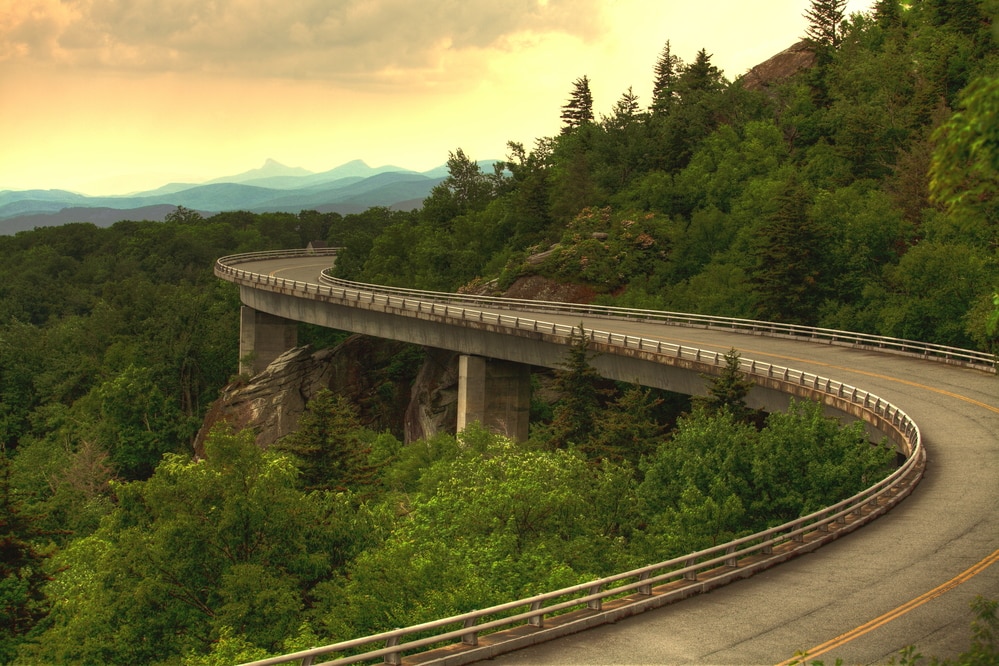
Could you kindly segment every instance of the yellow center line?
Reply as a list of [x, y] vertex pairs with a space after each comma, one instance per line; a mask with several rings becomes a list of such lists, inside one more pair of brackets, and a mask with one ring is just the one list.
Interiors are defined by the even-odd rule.
[[[995, 413], [999, 414], [999, 408], [960, 394], [920, 383], [891, 376], [823, 362], [810, 359], [806, 359], [746, 348], [742, 349], [751, 354], [762, 355], [793, 362], [807, 363], [820, 366], [884, 380], [921, 389], [963, 401]], [[697, 340], [680, 340], [688, 344], [698, 344]]]
[[942, 595], [948, 591], [967, 581], [999, 560], [999, 549], [955, 577], [918, 597], [858, 627], [792, 658], [781, 662], [777, 666], [786, 666], [797, 663], [804, 663], [803, 660], [818, 657], [863, 635], [870, 632]]

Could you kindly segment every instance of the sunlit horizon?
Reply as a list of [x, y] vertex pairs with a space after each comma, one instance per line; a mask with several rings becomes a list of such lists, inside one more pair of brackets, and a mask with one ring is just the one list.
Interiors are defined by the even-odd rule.
[[[5, 156], [0, 162], [0, 190], [63, 189], [91, 195], [127, 194], [177, 182], [197, 183], [258, 168], [268, 159], [320, 173], [358, 158], [373, 167], [392, 165], [418, 172], [436, 168], [458, 147], [475, 160], [504, 159], [509, 140], [531, 146], [536, 139], [559, 133], [561, 109], [576, 77], [589, 76], [597, 115], [606, 114], [629, 87], [648, 105], [655, 63], [668, 39], [673, 52], [689, 63], [703, 47], [730, 81], [802, 39], [808, 0], [718, 1], [707, 5], [651, 0], [552, 0], [508, 6], [469, 0], [458, 17], [441, 5], [422, 3], [419, 11], [401, 12], [386, 0], [327, 2], [323, 0], [228, 0], [216, 11], [178, 17], [166, 10], [143, 13], [64, 3], [52, 0], [2, 0], [9, 6], [0, 27], [0, 127]], [[847, 12], [868, 11], [871, 0], [850, 0]]]

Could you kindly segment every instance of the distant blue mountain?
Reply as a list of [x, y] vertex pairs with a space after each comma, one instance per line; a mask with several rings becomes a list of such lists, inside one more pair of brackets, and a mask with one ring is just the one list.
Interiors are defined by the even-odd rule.
[[285, 166], [272, 159], [267, 159], [262, 167], [231, 176], [218, 178], [207, 181], [202, 184], [231, 183], [244, 183], [256, 180], [264, 180], [272, 178], [296, 178], [310, 175], [314, 172], [302, 168]]
[[[421, 173], [393, 166], [370, 167], [361, 160], [354, 160], [327, 171], [316, 173], [267, 160], [260, 168], [198, 184], [173, 183], [148, 191], [116, 196], [88, 196], [63, 190], [0, 191], [0, 234], [9, 234], [39, 226], [49, 226], [74, 222], [91, 222], [100, 226], [108, 226], [122, 219], [161, 221], [170, 212], [181, 206], [209, 214], [231, 210], [248, 210], [254, 212], [298, 212], [302, 210], [316, 210], [323, 212], [355, 213], [377, 206], [401, 210], [418, 208], [434, 187], [448, 175], [446, 165]], [[493, 161], [481, 161], [479, 166], [487, 173], [491, 172]]]

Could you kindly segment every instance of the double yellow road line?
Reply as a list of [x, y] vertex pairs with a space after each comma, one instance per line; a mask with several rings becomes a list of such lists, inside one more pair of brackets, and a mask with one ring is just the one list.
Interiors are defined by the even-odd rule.
[[858, 627], [788, 660], [782, 662], [777, 666], [785, 666], [806, 663], [806, 660], [818, 657], [857, 638], [870, 632], [942, 595], [961, 584], [967, 581], [999, 560], [999, 549], [955, 577], [918, 597]]

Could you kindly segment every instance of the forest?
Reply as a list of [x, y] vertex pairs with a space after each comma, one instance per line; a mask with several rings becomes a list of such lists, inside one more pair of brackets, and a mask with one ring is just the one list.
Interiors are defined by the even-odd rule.
[[[296, 432], [263, 451], [249, 432], [215, 427], [200, 458], [191, 447], [206, 413], [238, 369], [239, 291], [211, 274], [215, 258], [236, 252], [302, 247], [319, 238], [342, 249], [334, 269], [340, 277], [403, 287], [500, 294], [527, 283], [570, 285], [593, 302], [799, 323], [999, 352], [999, 124], [999, 66], [992, 0], [877, 0], [868, 12], [844, 16], [840, 0], [813, 0], [805, 42], [812, 64], [760, 86], [726, 78], [707, 53], [674, 55], [668, 40], [650, 69], [652, 100], [638, 100], [628, 80], [606, 115], [597, 115], [585, 73], [568, 85], [561, 133], [526, 146], [510, 142], [507, 158], [487, 174], [459, 147], [448, 154], [448, 176], [414, 212], [374, 208], [359, 214], [226, 212], [206, 217], [180, 207], [165, 222], [125, 221], [106, 229], [80, 223], [0, 236], [0, 603], [0, 663], [213, 665], [236, 663], [459, 613], [657, 561], [786, 521], [855, 492], [892, 468], [894, 453], [858, 428], [829, 420], [811, 403], [795, 403], [786, 414], [749, 411], [733, 350], [728, 370], [695, 399], [602, 381], [593, 374], [584, 340], [576, 341], [552, 379], [552, 401], [535, 405], [530, 441], [517, 444], [479, 428], [405, 443], [398, 428], [367, 428], [356, 405], [327, 390], [310, 401]], [[342, 342], [345, 334], [302, 325], [298, 340], [319, 348]], [[398, 354], [410, 377], [423, 353], [418, 348]]]

